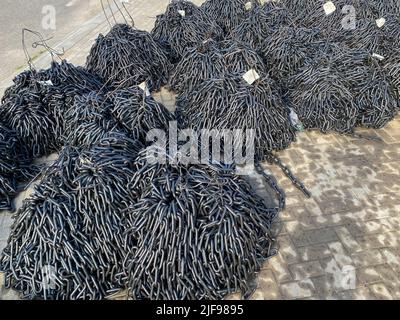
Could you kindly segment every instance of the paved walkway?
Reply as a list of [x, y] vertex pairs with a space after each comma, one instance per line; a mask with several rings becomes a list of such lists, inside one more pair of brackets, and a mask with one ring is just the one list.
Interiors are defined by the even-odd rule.
[[[279, 254], [267, 261], [258, 276], [258, 287], [251, 299], [400, 299], [400, 199], [398, 195], [400, 191], [400, 116], [383, 130], [370, 130], [366, 132], [383, 138], [383, 143], [365, 141], [332, 134], [326, 135], [314, 132], [303, 132], [298, 135], [298, 141], [279, 155], [306, 184], [313, 194], [312, 199], [307, 199], [284, 177], [278, 168], [265, 166], [275, 174], [287, 194], [287, 207], [274, 226], [280, 248]], [[106, 32], [109, 28], [102, 13], [86, 23], [78, 30], [63, 40], [59, 46], [66, 50], [66, 58], [76, 64], [83, 64], [94, 40], [100, 32]], [[155, 20], [155, 16], [163, 11], [168, 1], [150, 0], [138, 0], [128, 6], [138, 28], [150, 30]], [[11, 214], [2, 212], [0, 216], [0, 249], [4, 248], [12, 221]], [[174, 106], [174, 98], [165, 90], [155, 96], [170, 108]], [[15, 294], [0, 289], [0, 298], [15, 298]], [[40, 68], [48, 65], [48, 57], [43, 56], [36, 63]], [[0, 89], [7, 87], [9, 82], [2, 82]], [[18, 203], [27, 195], [19, 196]], [[231, 295], [232, 300], [239, 295]]]

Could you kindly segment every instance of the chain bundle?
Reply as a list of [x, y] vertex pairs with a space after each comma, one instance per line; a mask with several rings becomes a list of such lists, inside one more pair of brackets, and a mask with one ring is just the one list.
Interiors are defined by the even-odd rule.
[[144, 151], [136, 162], [136, 172], [132, 178], [129, 189], [138, 200], [129, 209], [126, 216], [126, 242], [136, 241], [136, 245], [130, 249], [124, 261], [124, 271], [130, 294], [135, 299], [220, 299], [232, 292], [249, 292], [247, 280], [260, 268], [263, 261], [274, 253], [270, 236], [270, 227], [279, 210], [274, 206], [268, 206], [254, 192], [246, 181], [232, 172], [233, 168], [223, 166], [166, 164], [148, 164]]
[[168, 130], [169, 121], [174, 121], [173, 115], [161, 104], [155, 101], [151, 96], [147, 96], [145, 92], [137, 86], [124, 89], [120, 89], [110, 94], [113, 106], [111, 112], [112, 115], [116, 120], [122, 129], [130, 136], [145, 143], [146, 139], [146, 134], [153, 129]]
[[201, 5], [201, 9], [213, 20], [217, 22], [218, 24], [223, 30], [225, 34], [228, 34], [244, 20], [248, 16], [249, 12], [260, 5], [260, 0], [229, 0], [225, 1], [217, 0], [207, 0]]
[[41, 182], [36, 186], [33, 194], [17, 213], [8, 243], [0, 259], [0, 270], [5, 273], [6, 287], [15, 289], [23, 293], [25, 298], [36, 299], [101, 299], [121, 288], [119, 281], [124, 253], [124, 249], [128, 250], [123, 238], [121, 210], [130, 204], [127, 186], [130, 178], [133, 174], [132, 165], [141, 145], [119, 134], [99, 141], [98, 145], [89, 151], [84, 151], [74, 148], [64, 148], [57, 161], [48, 170]]
[[289, 92], [290, 101], [298, 116], [306, 129], [318, 129], [325, 133], [331, 131], [342, 133], [352, 133], [356, 125], [357, 117], [357, 108], [354, 100], [354, 96], [350, 90], [350, 84], [346, 78], [332, 66], [329, 56], [324, 58], [322, 56], [317, 62], [308, 64], [297, 74], [289, 79], [290, 85], [292, 89]]
[[150, 90], [158, 90], [161, 86], [167, 82], [170, 70], [170, 66], [168, 60], [161, 47], [152, 37], [148, 32], [138, 30], [126, 24], [116, 24], [105, 36], [101, 34], [98, 37], [90, 52], [86, 62], [86, 67], [88, 71], [98, 75], [110, 86], [116, 88], [138, 85], [146, 81]]
[[16, 195], [19, 190], [18, 182], [31, 178], [35, 171], [34, 167], [30, 166], [31, 159], [30, 159], [29, 154], [24, 145], [15, 131], [9, 129], [0, 122], [0, 202], [0, 210], [12, 210], [12, 198]]
[[40, 75], [35, 71], [25, 71], [14, 78], [14, 84], [5, 91], [0, 108], [0, 117], [6, 126], [13, 130], [15, 130], [27, 148], [32, 158], [36, 158], [50, 153], [56, 149], [56, 122], [49, 109], [45, 101], [47, 97], [52, 96], [52, 86], [40, 81]]
[[252, 10], [247, 18], [234, 29], [229, 36], [229, 38], [238, 40], [248, 45], [258, 52], [261, 50], [261, 46], [265, 39], [266, 38], [271, 35], [274, 30], [282, 26], [292, 25], [291, 17], [289, 11], [285, 8], [273, 2], [269, 2]]
[[215, 129], [219, 130], [230, 129], [245, 130], [249, 129], [254, 131], [255, 140], [257, 153], [264, 155], [273, 150], [281, 150], [287, 148], [295, 138], [294, 130], [289, 121], [288, 111], [284, 105], [279, 92], [276, 88], [274, 82], [266, 75], [250, 85], [239, 75], [227, 75], [218, 79], [211, 79], [198, 86], [192, 92], [179, 96], [177, 103], [177, 114], [182, 123], [183, 127], [190, 127], [198, 130], [205, 129]]
[[211, 40], [195, 48], [191, 48], [186, 51], [185, 56], [177, 66], [169, 81], [169, 85], [171, 89], [180, 94], [187, 92], [191, 92], [197, 86], [207, 80], [220, 77], [228, 73], [244, 73], [251, 69], [261, 70], [265, 73], [267, 68], [262, 59], [257, 53], [243, 43], [228, 40], [217, 42]]
[[110, 136], [110, 134], [120, 132], [118, 124], [112, 116], [111, 111], [113, 106], [111, 100], [103, 93], [98, 91], [94, 91], [90, 93], [76, 98], [74, 105], [65, 112], [65, 125], [64, 144], [66, 145], [84, 148], [90, 148], [95, 145], [101, 140]]
[[315, 44], [319, 39], [319, 31], [315, 29], [299, 28], [284, 26], [272, 32], [271, 36], [267, 37], [261, 46], [261, 52], [263, 57], [270, 69], [270, 73], [274, 80], [278, 82], [282, 88], [286, 88], [288, 79], [299, 71], [301, 67], [303, 67], [306, 61], [314, 56], [316, 51]]
[[211, 38], [219, 39], [223, 37], [223, 32], [221, 28], [199, 8], [189, 1], [177, 0], [173, 0], [168, 6], [165, 13], [158, 16], [154, 27], [151, 33], [153, 37], [163, 45], [171, 62], [176, 63], [180, 61], [184, 55], [186, 48], [194, 47]]

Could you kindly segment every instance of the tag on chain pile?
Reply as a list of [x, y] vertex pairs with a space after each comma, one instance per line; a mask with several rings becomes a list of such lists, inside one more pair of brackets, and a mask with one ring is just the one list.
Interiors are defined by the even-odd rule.
[[382, 28], [385, 24], [386, 23], [386, 19], [382, 17], [382, 18], [376, 20], [376, 25], [379, 27], [377, 28]]
[[384, 56], [374, 53], [373, 52], [372, 57], [379, 59], [378, 60], [382, 61], [386, 58]]
[[324, 10], [326, 15], [328, 16], [335, 12], [336, 11], [336, 7], [334, 3], [331, 1], [326, 2], [323, 6]]
[[185, 10], [178, 10], [178, 13], [183, 17], [187, 16], [186, 15], [186, 14]]
[[146, 96], [150, 96], [150, 91], [148, 89], [146, 82], [142, 82], [142, 83], [138, 85], [140, 89], [141, 89], [145, 92]]
[[260, 75], [253, 69], [251, 69], [243, 75], [243, 79], [249, 84], [251, 85], [256, 81], [260, 79]]
[[293, 127], [296, 128], [297, 131], [304, 131], [304, 127], [302, 123], [298, 117], [297, 113], [295, 112], [293, 108], [290, 108], [290, 120]]
[[53, 86], [53, 82], [50, 80], [46, 80], [48, 81], [38, 81], [39, 84], [50, 86]]

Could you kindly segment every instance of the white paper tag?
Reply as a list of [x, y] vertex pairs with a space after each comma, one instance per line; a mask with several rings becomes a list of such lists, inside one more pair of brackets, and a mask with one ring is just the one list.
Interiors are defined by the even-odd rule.
[[386, 23], [386, 19], [382, 17], [382, 18], [376, 20], [376, 25], [379, 27], [377, 28], [382, 28], [385, 24]]
[[372, 57], [376, 58], [381, 61], [385, 59], [385, 57], [381, 55], [374, 53], [373, 52]]
[[336, 11], [336, 7], [334, 3], [331, 1], [327, 1], [329, 2], [326, 2], [323, 6], [325, 13], [328, 16], [332, 14], [332, 13]]
[[46, 80], [48, 81], [38, 81], [38, 83], [44, 85], [53, 86], [53, 84], [51, 80]]
[[299, 131], [303, 131], [304, 129], [303, 125], [294, 109], [290, 108], [290, 119], [292, 126], [296, 128]]
[[145, 92], [146, 96], [150, 96], [150, 91], [148, 89], [146, 82], [143, 82], [137, 86]]
[[178, 10], [178, 13], [183, 17], [187, 16], [186, 15], [186, 14], [185, 10]]
[[248, 11], [252, 9], [252, 4], [253, 6], [252, 2], [247, 2], [245, 5], [245, 9]]
[[260, 75], [253, 69], [251, 69], [243, 75], [243, 79], [249, 84], [251, 85], [256, 81], [259, 79], [260, 79]]

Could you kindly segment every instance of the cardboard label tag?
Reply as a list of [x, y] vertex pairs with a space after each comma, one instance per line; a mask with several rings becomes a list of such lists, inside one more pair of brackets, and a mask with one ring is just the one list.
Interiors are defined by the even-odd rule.
[[143, 90], [146, 95], [146, 96], [150, 96], [150, 91], [148, 89], [146, 82], [142, 82], [142, 83], [138, 85], [139, 88]]
[[385, 57], [381, 55], [374, 53], [373, 52], [372, 57], [376, 58], [381, 61], [385, 59]]
[[44, 85], [53, 86], [53, 84], [51, 80], [46, 80], [48, 81], [38, 81], [38, 83]]
[[323, 6], [324, 10], [326, 15], [328, 16], [335, 12], [336, 11], [336, 7], [334, 3], [331, 1], [326, 2]]
[[252, 4], [253, 6], [252, 2], [247, 2], [245, 5], [245, 9], [248, 11], [252, 9]]
[[253, 69], [251, 69], [243, 75], [243, 79], [249, 84], [251, 85], [256, 81], [260, 79], [260, 75]]
[[376, 25], [379, 27], [377, 28], [382, 28], [385, 24], [386, 23], [386, 19], [382, 17], [382, 18], [376, 20]]
[[187, 16], [186, 15], [186, 14], [185, 10], [178, 10], [178, 13], [183, 17]]

